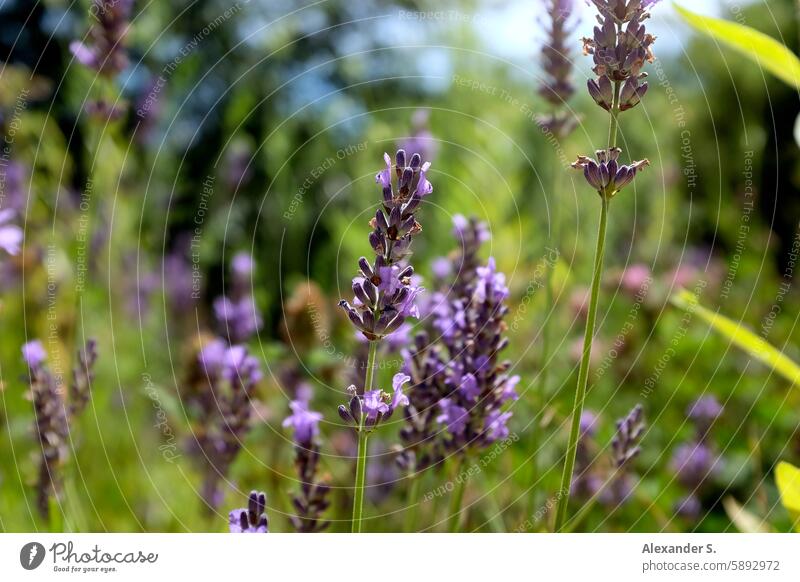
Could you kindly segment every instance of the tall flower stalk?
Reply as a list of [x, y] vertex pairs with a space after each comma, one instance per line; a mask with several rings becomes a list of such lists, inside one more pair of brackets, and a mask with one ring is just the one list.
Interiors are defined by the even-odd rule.
[[651, 48], [655, 38], [647, 32], [643, 23], [649, 16], [647, 10], [659, 0], [591, 0], [598, 12], [593, 38], [583, 38], [584, 53], [593, 56], [595, 79], [590, 79], [587, 84], [590, 95], [598, 105], [609, 113], [610, 118], [607, 149], [596, 151], [596, 159], [580, 155], [572, 167], [582, 170], [587, 182], [600, 195], [601, 205], [589, 305], [568, 443], [558, 499], [554, 530], [561, 532], [567, 517], [572, 478], [580, 433], [580, 423], [588, 380], [589, 368], [597, 311], [600, 282], [603, 270], [606, 234], [610, 201], [625, 186], [629, 184], [640, 170], [650, 163], [645, 159], [626, 165], [619, 161], [621, 150], [617, 147], [618, 115], [636, 106], [647, 91], [642, 66], [653, 59]]
[[420, 316], [415, 301], [421, 289], [412, 280], [414, 269], [407, 262], [413, 237], [422, 230], [414, 215], [422, 201], [433, 189], [426, 176], [430, 163], [424, 163], [420, 155], [415, 153], [409, 158], [403, 149], [396, 152], [394, 163], [388, 154], [384, 154], [385, 169], [377, 174], [376, 181], [382, 188], [382, 203], [369, 225], [373, 228], [368, 238], [376, 258], [371, 262], [362, 256], [358, 262], [360, 273], [351, 281], [354, 298], [352, 304], [342, 299], [340, 304], [357, 330], [361, 332], [369, 344], [364, 386], [360, 390], [352, 384], [348, 390], [350, 397], [348, 404], [339, 406], [339, 414], [357, 433], [358, 443], [352, 526], [352, 532], [361, 532], [369, 434], [383, 421], [389, 419], [396, 407], [408, 405], [408, 399], [403, 392], [403, 386], [410, 378], [404, 374], [395, 374], [392, 394], [373, 388], [378, 342], [399, 329], [408, 318]]
[[[577, 124], [577, 118], [568, 111], [566, 105], [574, 94], [572, 53], [567, 40], [575, 28], [573, 20], [574, 0], [544, 0], [547, 10], [546, 25], [547, 31], [547, 41], [541, 48], [540, 59], [544, 77], [539, 92], [549, 105], [550, 112], [537, 116], [537, 123], [544, 133], [560, 143], [572, 133]], [[561, 172], [557, 169], [558, 159], [555, 154], [551, 172], [552, 180], [549, 195], [554, 202], [550, 230], [556, 249], [560, 248], [560, 204], [557, 198], [560, 190]], [[530, 482], [532, 487], [529, 493], [526, 514], [531, 514], [531, 508], [537, 505], [539, 429], [535, 422], [531, 434]], [[551, 352], [552, 318], [547, 316], [542, 324], [542, 344], [540, 382], [539, 393], [546, 394], [548, 386], [549, 362]], [[547, 265], [545, 276], [545, 304], [552, 307], [554, 300], [554, 290], [553, 273], [555, 265]], [[539, 399], [535, 391], [532, 400], [534, 414], [538, 413]]]
[[22, 356], [28, 368], [29, 394], [35, 413], [35, 430], [41, 453], [37, 486], [37, 508], [41, 517], [51, 525], [51, 529], [58, 530], [54, 525], [55, 516], [51, 508], [51, 500], [61, 505], [64, 486], [63, 469], [68, 457], [72, 426], [85, 409], [90, 399], [97, 355], [96, 341], [90, 339], [78, 353], [72, 381], [67, 391], [60, 382], [60, 378], [49, 371], [47, 365], [47, 353], [40, 341], [34, 340], [22, 346]]

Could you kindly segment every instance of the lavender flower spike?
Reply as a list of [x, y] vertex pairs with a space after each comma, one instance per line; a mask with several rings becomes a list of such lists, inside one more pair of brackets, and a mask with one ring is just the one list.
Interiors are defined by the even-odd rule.
[[316, 437], [319, 432], [318, 423], [322, 418], [322, 414], [309, 410], [307, 400], [296, 400], [290, 403], [292, 414], [284, 421], [283, 425], [293, 427], [295, 440], [295, 465], [301, 486], [292, 499], [296, 515], [290, 516], [290, 520], [297, 531], [303, 533], [311, 533], [324, 531], [330, 523], [323, 520], [322, 515], [330, 504], [328, 497], [330, 486], [317, 476], [320, 457], [320, 447]]
[[73, 41], [69, 47], [78, 62], [87, 67], [107, 76], [113, 76], [119, 73], [127, 66], [128, 60], [125, 48], [125, 38], [128, 31], [129, 21], [133, 0], [94, 0], [90, 9], [90, 16], [93, 22], [88, 33], [88, 42]]
[[430, 163], [423, 163], [419, 154], [413, 154], [408, 161], [404, 150], [397, 150], [394, 167], [388, 154], [383, 155], [387, 167], [376, 175], [376, 182], [382, 186], [383, 203], [370, 223], [373, 229], [368, 238], [376, 257], [372, 263], [363, 257], [359, 260], [360, 274], [353, 279], [352, 287], [355, 297], [352, 304], [343, 300], [339, 302], [354, 325], [370, 341], [378, 340], [395, 331], [405, 322], [406, 318], [419, 316], [414, 302], [421, 289], [412, 283], [413, 267], [403, 265], [403, 261], [409, 256], [412, 238], [422, 230], [414, 215], [422, 201], [433, 189], [426, 176]]
[[617, 432], [612, 441], [612, 454], [614, 465], [619, 469], [623, 468], [634, 458], [640, 453], [640, 448], [639, 443], [644, 432], [645, 426], [643, 420], [643, 412], [641, 404], [637, 404], [625, 418], [617, 421]]
[[569, 115], [564, 109], [566, 102], [573, 96], [575, 89], [572, 79], [572, 52], [566, 42], [574, 31], [575, 26], [571, 20], [574, 8], [574, 0], [545, 0], [547, 11], [547, 20], [541, 24], [547, 30], [547, 40], [541, 50], [541, 62], [544, 78], [538, 93], [555, 109], [550, 114], [537, 116], [537, 122], [552, 133], [558, 138], [565, 138], [575, 129], [578, 119], [573, 115]]
[[265, 512], [266, 508], [266, 495], [262, 492], [252, 491], [249, 496], [248, 507], [232, 510], [229, 514], [229, 528], [231, 533], [268, 533], [268, 519]]

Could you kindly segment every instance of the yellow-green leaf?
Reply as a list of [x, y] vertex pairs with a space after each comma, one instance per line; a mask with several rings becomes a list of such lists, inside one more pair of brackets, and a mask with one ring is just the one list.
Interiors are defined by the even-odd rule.
[[724, 498], [722, 503], [727, 515], [731, 521], [741, 533], [770, 533], [772, 530], [768, 523], [759, 517], [745, 509], [732, 496], [728, 496]]
[[708, 323], [717, 331], [726, 337], [734, 344], [748, 353], [754, 358], [769, 366], [777, 373], [796, 385], [800, 385], [800, 366], [778, 349], [742, 325], [724, 316], [714, 312], [700, 305], [696, 296], [687, 290], [683, 290], [671, 297], [671, 302], [680, 308], [691, 311]]
[[777, 466], [775, 472], [776, 483], [780, 493], [781, 501], [786, 509], [796, 515], [800, 515], [800, 469], [787, 462], [782, 461]]
[[685, 21], [700, 32], [709, 35], [722, 44], [736, 51], [755, 62], [792, 87], [800, 89], [800, 59], [785, 46], [773, 38], [750, 27], [737, 23], [721, 19], [696, 14], [676, 4], [675, 8]]

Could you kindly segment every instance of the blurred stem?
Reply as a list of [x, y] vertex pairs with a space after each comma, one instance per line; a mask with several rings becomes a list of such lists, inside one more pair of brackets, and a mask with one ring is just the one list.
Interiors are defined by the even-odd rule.
[[[554, 296], [553, 281], [554, 265], [549, 265], [545, 259], [546, 269], [546, 279], [545, 283], [546, 305], [551, 311], [547, 314], [543, 323], [542, 336], [542, 365], [539, 390], [533, 389], [530, 399], [533, 408], [532, 417], [532, 427], [530, 443], [531, 449], [529, 482], [531, 486], [526, 507], [525, 516], [530, 516], [537, 505], [539, 473], [538, 469], [539, 435], [540, 427], [537, 420], [540, 410], [541, 400], [538, 393], [546, 395], [547, 392], [551, 337], [550, 313], [556, 312], [552, 308]], [[561, 170], [555, 170], [558, 159], [554, 160], [551, 190], [554, 202], [552, 229], [553, 234], [552, 239], [556, 248], [560, 250], [560, 234], [559, 219], [555, 211], [559, 206], [555, 198], [560, 189]]]
[[456, 467], [456, 487], [450, 503], [449, 512], [449, 517], [448, 532], [453, 533], [458, 533], [461, 518], [461, 509], [463, 502], [467, 478], [460, 479], [461, 471], [465, 461], [465, 455], [462, 455], [460, 458]]
[[[362, 523], [364, 492], [366, 476], [367, 452], [367, 445], [368, 435], [365, 429], [364, 422], [365, 416], [362, 409], [361, 417], [359, 421], [357, 462], [352, 524], [352, 533], [360, 533], [362, 530]], [[364, 393], [372, 390], [378, 341], [369, 341], [369, 350], [364, 388]]]
[[[561, 531], [567, 516], [572, 478], [575, 462], [580, 429], [580, 419], [582, 415], [588, 379], [590, 361], [596, 320], [600, 282], [602, 277], [609, 204], [612, 192], [601, 192], [601, 209], [595, 255], [594, 269], [592, 279], [590, 300], [584, 337], [583, 348], [572, 414], [572, 420], [561, 484], [557, 496], [558, 502], [554, 528], [555, 533]], [[609, 130], [609, 149], [616, 147], [618, 128], [618, 117], [621, 83], [615, 80], [612, 106], [610, 111], [611, 119]]]
[[408, 506], [405, 513], [404, 528], [404, 533], [413, 533], [419, 531], [416, 523], [419, 493], [421, 478], [419, 473], [414, 473], [411, 478], [411, 483], [409, 488], [407, 500], [408, 502]]

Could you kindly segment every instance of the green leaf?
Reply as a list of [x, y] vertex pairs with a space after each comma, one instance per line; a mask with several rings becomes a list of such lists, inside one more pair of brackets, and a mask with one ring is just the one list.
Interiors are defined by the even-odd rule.
[[771, 37], [745, 25], [717, 18], [699, 15], [675, 4], [675, 8], [685, 21], [698, 31], [712, 37], [720, 43], [729, 47], [755, 62], [792, 87], [800, 90], [800, 59], [783, 44]]
[[694, 313], [709, 324], [718, 332], [728, 338], [731, 342], [771, 368], [776, 372], [794, 384], [800, 385], [800, 366], [778, 349], [742, 325], [724, 316], [714, 312], [700, 305], [696, 296], [687, 290], [683, 290], [671, 297], [670, 301], [678, 307]]
[[779, 490], [782, 504], [789, 512], [796, 516], [800, 514], [800, 469], [787, 462], [781, 462], [776, 466], [775, 474], [776, 484]]

